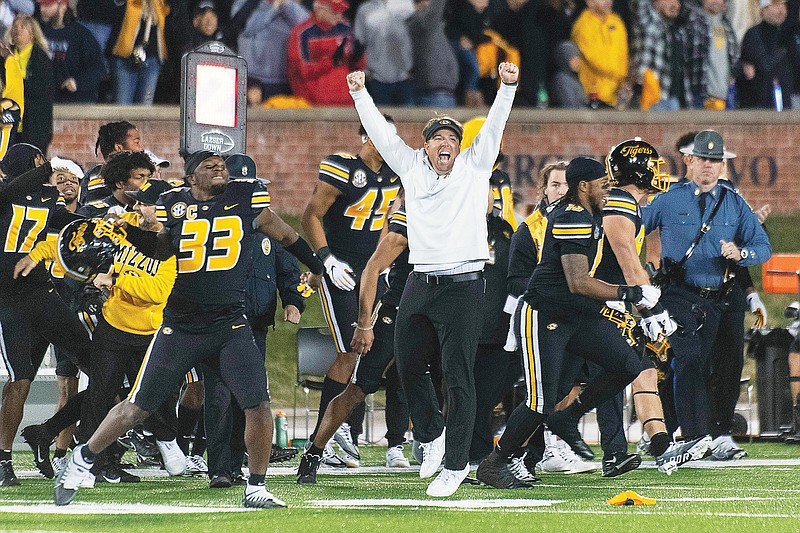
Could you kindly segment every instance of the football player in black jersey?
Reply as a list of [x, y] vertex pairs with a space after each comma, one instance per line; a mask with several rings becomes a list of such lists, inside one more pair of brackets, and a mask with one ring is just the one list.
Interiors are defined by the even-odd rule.
[[[112, 154], [122, 151], [128, 151], [139, 152], [143, 150], [140, 133], [137, 127], [131, 123], [123, 120], [104, 124], [99, 128], [95, 151], [95, 156], [100, 151], [103, 161], [107, 162]], [[81, 200], [85, 203], [103, 199], [112, 193], [113, 189], [107, 185], [102, 174], [102, 165], [97, 165], [86, 173], [81, 183]]]
[[152, 175], [155, 168], [149, 157], [142, 151], [119, 151], [109, 156], [108, 162], [102, 168], [102, 173], [105, 186], [112, 193], [101, 199], [87, 202], [77, 213], [88, 218], [104, 216], [108, 213], [119, 214], [125, 211], [132, 211], [133, 207], [137, 201], [125, 192], [136, 192]]
[[[406, 212], [402, 207], [390, 215], [388, 231], [363, 270], [359, 296], [358, 319], [351, 343], [351, 349], [358, 354], [354, 379], [348, 383], [344, 391], [331, 400], [318, 426], [312, 444], [301, 458], [297, 474], [297, 484], [316, 483], [316, 474], [322, 460], [324, 446], [357, 405], [364, 401], [366, 396], [377, 391], [384, 373], [394, 360], [394, 325], [398, 306], [406, 281], [412, 269], [408, 262], [408, 246]], [[391, 266], [388, 277], [390, 287], [383, 295], [377, 305], [374, 305], [380, 273]], [[401, 458], [405, 430], [396, 435], [387, 434], [389, 449], [387, 453], [387, 467], [393, 449], [398, 447]], [[395, 411], [404, 424], [408, 428], [408, 408]], [[387, 429], [392, 432], [390, 404], [387, 399]], [[394, 379], [398, 380], [397, 373], [393, 372]], [[403, 467], [409, 467], [406, 459]]]
[[[341, 153], [330, 155], [319, 164], [319, 179], [303, 216], [302, 224], [312, 246], [325, 264], [326, 274], [321, 281], [319, 291], [324, 315], [336, 345], [337, 357], [328, 371], [324, 382], [317, 424], [309, 440], [313, 440], [329, 402], [344, 390], [354, 369], [356, 358], [350, 347], [358, 311], [358, 290], [360, 274], [376, 247], [387, 215], [400, 189], [400, 180], [385, 162], [361, 126], [362, 147], [357, 156]], [[355, 444], [358, 431], [349, 432], [349, 426], [344, 426], [333, 436], [342, 449], [348, 466], [358, 466], [359, 454]]]
[[259, 353], [244, 313], [247, 279], [252, 267], [252, 241], [257, 231], [276, 239], [317, 274], [323, 274], [324, 267], [302, 238], [270, 209], [270, 195], [258, 180], [230, 180], [224, 160], [215, 152], [201, 151], [188, 156], [185, 166], [187, 187], [165, 192], [158, 200], [156, 215], [165, 226], [158, 235], [127, 226], [129, 240], [142, 253], [160, 259], [177, 255], [178, 275], [164, 312], [164, 320], [153, 339], [129, 397], [113, 408], [86, 444], [76, 447], [56, 481], [54, 499], [57, 505], [69, 504], [92, 466], [96, 455], [161, 405], [183, 382], [185, 373], [202, 361], [204, 371], [217, 373], [246, 413], [245, 441], [249, 455], [250, 476], [243, 497], [243, 506], [261, 508], [282, 507], [286, 504], [266, 490], [264, 483], [270, 452], [273, 429], [263, 354]]
[[[604, 300], [624, 300], [649, 308], [656, 304], [661, 291], [647, 284], [633, 286], [609, 284], [591, 277], [600, 259], [602, 231], [602, 210], [611, 185], [605, 167], [596, 160], [580, 157], [571, 161], [566, 170], [569, 191], [550, 216], [540, 260], [517, 309], [517, 340], [522, 349], [523, 363], [528, 388], [526, 401], [518, 406], [509, 417], [506, 429], [497, 446], [478, 468], [477, 479], [498, 488], [515, 488], [529, 486], [518, 479], [533, 478], [524, 463], [522, 447], [539, 425], [545, 421], [558, 400], [557, 391], [564, 373], [572, 371], [572, 354], [598, 362], [607, 372], [590, 383], [567, 410], [585, 413], [620, 391], [644, 369], [641, 359], [619, 331], [605, 316]], [[550, 427], [553, 432], [563, 437], [556, 427]]]
[[26, 277], [15, 278], [14, 273], [15, 264], [30, 252], [38, 242], [43, 241], [48, 233], [55, 233], [67, 221], [59, 221], [60, 215], [73, 216], [64, 209], [64, 202], [55, 185], [48, 184], [52, 171], [51, 163], [45, 163], [37, 149], [39, 166], [17, 176], [11, 175], [0, 181], [0, 241], [4, 250], [0, 257], [0, 352], [10, 379], [3, 388], [3, 401], [0, 410], [0, 486], [19, 485], [11, 460], [11, 446], [22, 418], [25, 401], [48, 344], [58, 345], [81, 360], [81, 365], [88, 363], [89, 349], [89, 336], [77, 317], [58, 296], [43, 265], [31, 270]]

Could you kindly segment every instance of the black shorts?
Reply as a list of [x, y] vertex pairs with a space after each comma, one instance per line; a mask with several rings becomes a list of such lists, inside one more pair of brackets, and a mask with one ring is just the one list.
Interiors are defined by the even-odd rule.
[[394, 359], [394, 337], [397, 309], [396, 305], [385, 305], [380, 301], [375, 310], [376, 319], [374, 325], [374, 341], [370, 351], [363, 355], [358, 357], [353, 378], [353, 383], [359, 386], [365, 394], [372, 394], [380, 388], [381, 381], [386, 370]]
[[187, 332], [172, 324], [164, 324], [155, 334], [146, 354], [135, 383], [128, 398], [134, 404], [148, 412], [153, 412], [167, 399], [179, 390], [188, 372], [202, 362], [204, 369], [213, 369], [219, 372], [220, 377], [243, 409], [252, 408], [269, 399], [264, 354], [260, 353], [255, 344], [250, 327], [245, 317], [241, 317], [219, 328], [201, 333]]
[[351, 352], [350, 345], [354, 331], [353, 323], [357, 321], [358, 311], [358, 303], [359, 283], [353, 291], [344, 291], [335, 286], [328, 278], [323, 276], [319, 292], [324, 317], [334, 339], [337, 353], [346, 353]]
[[43, 286], [27, 293], [22, 298], [6, 299], [0, 300], [0, 354], [11, 381], [24, 380], [33, 380], [43, 359], [48, 344], [52, 344], [61, 348], [75, 358], [74, 363], [80, 366], [88, 367], [89, 357], [89, 336], [75, 314], [70, 311], [52, 287]]
[[580, 370], [580, 364], [573, 357], [578, 357], [594, 362], [610, 373], [623, 373], [634, 377], [642, 371], [652, 366], [648, 359], [639, 355], [631, 345], [632, 340], [625, 331], [603, 314], [607, 308], [596, 314], [578, 314], [567, 320], [544, 311], [538, 311], [523, 300], [517, 309], [516, 334], [518, 344], [521, 348], [523, 365], [527, 388], [526, 404], [530, 409], [548, 415], [559, 400], [559, 387], [562, 383], [573, 380]]

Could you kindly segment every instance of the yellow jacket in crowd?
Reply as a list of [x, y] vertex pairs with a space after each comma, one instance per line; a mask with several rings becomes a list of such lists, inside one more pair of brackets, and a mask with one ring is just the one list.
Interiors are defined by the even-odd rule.
[[582, 60], [579, 72], [579, 78], [587, 95], [597, 93], [599, 100], [611, 106], [616, 105], [620, 87], [628, 73], [628, 55], [627, 34], [624, 23], [617, 14], [611, 13], [604, 19], [588, 9], [585, 9], [574, 23], [571, 36], [581, 52]]

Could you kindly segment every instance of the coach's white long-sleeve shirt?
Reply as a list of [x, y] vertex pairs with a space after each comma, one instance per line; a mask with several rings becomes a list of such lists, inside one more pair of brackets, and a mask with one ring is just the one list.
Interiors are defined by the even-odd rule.
[[406, 145], [380, 113], [366, 89], [351, 93], [361, 121], [369, 137], [387, 164], [398, 174], [404, 187], [408, 226], [409, 261], [417, 271], [438, 272], [470, 263], [463, 271], [480, 270], [488, 257], [486, 216], [490, 186], [489, 180], [497, 157], [504, 128], [512, 107], [516, 85], [501, 85], [486, 121], [470, 147], [459, 153], [449, 174], [440, 176], [434, 170], [424, 149], [415, 150]]

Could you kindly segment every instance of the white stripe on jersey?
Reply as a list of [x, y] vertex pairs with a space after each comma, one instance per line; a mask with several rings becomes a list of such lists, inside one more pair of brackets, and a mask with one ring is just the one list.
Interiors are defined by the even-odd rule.
[[0, 355], [2, 355], [10, 381], [15, 381], [15, 375], [10, 360], [8, 359], [7, 350], [4, 337], [3, 332], [2, 324], [0, 322]]

